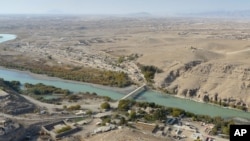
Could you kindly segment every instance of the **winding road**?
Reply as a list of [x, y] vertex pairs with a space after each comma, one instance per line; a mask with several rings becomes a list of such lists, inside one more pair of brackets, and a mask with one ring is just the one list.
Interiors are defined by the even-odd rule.
[[225, 54], [230, 55], [240, 53], [248, 51], [250, 51], [250, 48], [242, 50], [237, 51], [229, 52], [228, 52]]
[[68, 119], [77, 118], [88, 117], [86, 116], [77, 116], [73, 115], [69, 116], [65, 116], [61, 117], [63, 116], [53, 117], [43, 118], [39, 117], [35, 118], [28, 117], [14, 116], [9, 114], [1, 113], [0, 112], [0, 117], [9, 118], [18, 120], [22, 120], [35, 121], [40, 121], [49, 120], [53, 120]]

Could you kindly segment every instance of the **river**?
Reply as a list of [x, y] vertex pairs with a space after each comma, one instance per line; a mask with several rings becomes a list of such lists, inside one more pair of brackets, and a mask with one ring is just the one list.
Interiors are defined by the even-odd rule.
[[7, 41], [16, 39], [16, 35], [10, 34], [0, 34], [0, 43]]
[[[91, 84], [72, 81], [65, 80], [57, 78], [34, 74], [24, 71], [20, 71], [12, 69], [8, 69], [0, 67], [0, 78], [2, 78], [9, 81], [14, 80], [20, 81], [22, 84], [27, 83], [33, 83], [31, 84], [42, 83], [48, 85], [52, 85], [60, 88], [67, 89], [73, 92], [94, 92], [100, 95], [104, 96], [108, 96], [116, 100], [121, 98], [125, 95], [110, 88], [108, 89], [100, 87], [96, 85]], [[143, 101], [154, 102], [158, 104], [170, 107], [175, 107], [180, 108], [193, 113], [198, 114], [214, 116], [220, 116], [225, 118], [236, 117], [246, 118], [250, 119], [250, 113], [232, 109], [225, 108], [209, 104], [196, 102], [195, 101], [179, 98], [169, 95], [154, 91], [146, 91], [138, 96], [137, 101]], [[5, 38], [4, 34], [0, 34], [4, 38], [4, 41], [9, 41]], [[14, 38], [10, 38], [11, 40]], [[6, 36], [9, 37], [11, 36]]]

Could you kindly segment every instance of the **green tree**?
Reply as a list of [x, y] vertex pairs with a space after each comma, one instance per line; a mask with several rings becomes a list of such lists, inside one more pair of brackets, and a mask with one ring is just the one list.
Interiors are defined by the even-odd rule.
[[199, 136], [198, 136], [196, 140], [193, 141], [202, 141]]
[[133, 121], [136, 119], [136, 112], [133, 110], [132, 110], [129, 115], [129, 119]]
[[118, 62], [119, 64], [125, 61], [125, 57], [124, 56], [120, 56], [118, 59]]
[[105, 102], [101, 104], [101, 108], [104, 109], [108, 110], [109, 109], [111, 108], [109, 103], [107, 102]]
[[229, 127], [228, 126], [224, 126], [222, 129], [222, 133], [228, 135], [229, 135]]
[[131, 101], [129, 100], [120, 100], [118, 105], [118, 109], [122, 111], [125, 111], [129, 109], [131, 104]]
[[119, 124], [119, 125], [123, 125], [127, 123], [126, 119], [123, 117], [121, 117]]
[[212, 127], [212, 132], [211, 130], [212, 135], [216, 135], [218, 130], [215, 126], [213, 129]]
[[156, 120], [162, 120], [166, 119], [166, 110], [162, 109], [158, 109], [156, 110], [155, 110], [153, 114], [153, 118]]
[[139, 66], [145, 78], [148, 82], [152, 82], [154, 78], [156, 72], [157, 73], [161, 73], [163, 71], [161, 70], [155, 66], [150, 65], [152, 66], [144, 66], [140, 64], [139, 65]]
[[89, 110], [85, 113], [88, 115], [92, 115], [93, 112], [90, 110]]
[[67, 106], [65, 105], [63, 105], [63, 109], [67, 109]]
[[173, 117], [177, 117], [184, 112], [183, 111], [183, 110], [175, 108], [173, 108], [172, 115]]
[[78, 103], [77, 105], [73, 105], [69, 107], [68, 106], [68, 110], [72, 111], [75, 110], [80, 110], [81, 108], [81, 107]]
[[57, 134], [65, 132], [72, 129], [70, 126], [64, 126], [66, 127], [62, 127], [61, 129], [56, 130], [56, 133], [59, 133]]

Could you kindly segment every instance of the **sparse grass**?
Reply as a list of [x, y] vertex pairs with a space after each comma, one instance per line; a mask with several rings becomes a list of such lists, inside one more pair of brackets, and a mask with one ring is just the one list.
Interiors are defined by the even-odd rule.
[[78, 117], [78, 118], [73, 119], [73, 122], [77, 122], [87, 119], [83, 117]]
[[71, 127], [67, 125], [68, 126], [63, 127], [60, 129], [56, 130], [56, 133], [60, 134], [61, 133], [68, 131], [72, 129]]

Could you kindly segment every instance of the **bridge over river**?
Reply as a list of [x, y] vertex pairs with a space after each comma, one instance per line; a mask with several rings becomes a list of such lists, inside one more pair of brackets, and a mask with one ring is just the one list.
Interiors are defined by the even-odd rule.
[[144, 84], [143, 85], [139, 87], [125, 96], [120, 99], [122, 100], [130, 98], [133, 98], [137, 96], [139, 94], [145, 91], [146, 90], [146, 86], [148, 85]]
[[[20, 81], [22, 84], [27, 83], [35, 84], [38, 83], [42, 83], [46, 85], [50, 85], [61, 88], [69, 90], [76, 93], [81, 92], [94, 92], [101, 96], [109, 96], [113, 99], [117, 100], [126, 99], [135, 96], [139, 97], [139, 92], [140, 86], [133, 94], [125, 96], [124, 94], [111, 90], [99, 88], [89, 84], [83, 84], [78, 82], [62, 80], [63, 79], [56, 79], [52, 77], [48, 77], [44, 78], [45, 76], [41, 75], [41, 77], [35, 77], [32, 73], [28, 73], [24, 71], [19, 71], [11, 69], [8, 69], [0, 67], [0, 78], [10, 81], [15, 80]], [[148, 91], [141, 91], [140, 96], [141, 98], [137, 101], [153, 102], [163, 106], [180, 108], [193, 113], [204, 115], [209, 115], [213, 117], [220, 116], [224, 118], [237, 117], [245, 118], [249, 119], [250, 115], [250, 112], [245, 112], [238, 110], [230, 109], [210, 104], [197, 102], [191, 100], [178, 98], [170, 95], [164, 94], [160, 92], [147, 90]], [[114, 108], [116, 103], [118, 106], [118, 102], [111, 104]], [[51, 110], [57, 106], [51, 105]], [[44, 107], [48, 107], [45, 104]]]

